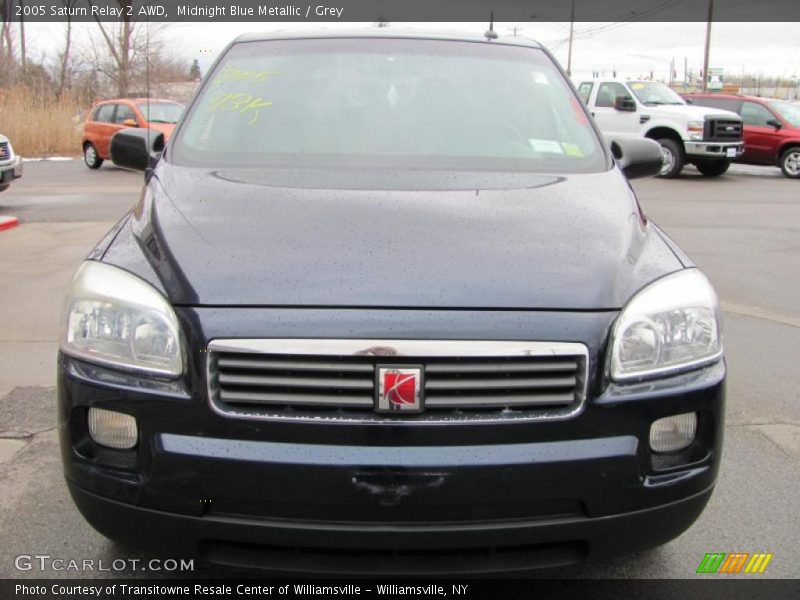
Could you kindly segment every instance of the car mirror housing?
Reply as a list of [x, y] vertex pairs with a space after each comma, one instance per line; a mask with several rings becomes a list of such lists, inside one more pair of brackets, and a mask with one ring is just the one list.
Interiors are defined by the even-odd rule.
[[164, 134], [153, 129], [146, 128], [136, 129], [132, 128], [119, 131], [111, 138], [110, 147], [110, 155], [113, 162], [118, 166], [134, 170], [144, 171], [155, 166], [165, 145]]
[[774, 118], [767, 120], [767, 125], [769, 125], [775, 128], [776, 129], [781, 129], [783, 125], [782, 124], [781, 122]]
[[135, 119], [129, 118], [124, 120], [122, 124], [126, 127], [138, 128], [138, 124]]
[[658, 175], [662, 166], [662, 154], [660, 145], [653, 140], [632, 135], [628, 136], [618, 135], [609, 140], [609, 145], [616, 163], [628, 179], [647, 177]]
[[629, 96], [617, 96], [614, 101], [614, 109], [625, 112], [636, 112], [636, 104], [634, 100]]

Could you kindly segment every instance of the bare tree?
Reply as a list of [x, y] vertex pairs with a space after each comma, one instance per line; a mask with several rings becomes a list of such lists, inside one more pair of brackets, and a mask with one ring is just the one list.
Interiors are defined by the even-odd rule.
[[[27, 64], [26, 45], [25, 32], [24, 11], [20, 11], [19, 20], [20, 42], [20, 47], [21, 65], [23, 73], [24, 74], [26, 70]], [[19, 0], [20, 7], [24, 6], [23, 5], [23, 0]]]
[[56, 98], [62, 98], [65, 88], [71, 87], [69, 85], [71, 62], [71, 40], [72, 28], [71, 9], [77, 4], [78, 0], [61, 0], [62, 4], [67, 9], [66, 23], [65, 42], [63, 50], [58, 57], [60, 65], [56, 95]]
[[0, 84], [11, 85], [14, 81], [17, 68], [14, 41], [15, 37], [11, 24], [11, 19], [13, 12], [14, 0], [0, 0]]
[[[121, 20], [117, 23], [110, 23], [104, 26], [99, 16], [95, 15], [95, 19], [98, 25], [111, 59], [111, 65], [97, 64], [101, 71], [115, 83], [117, 94], [121, 97], [127, 96], [132, 78], [132, 67], [135, 63], [141, 46], [137, 42], [137, 24], [128, 14], [132, 0], [115, 0], [122, 11]], [[89, 5], [94, 4], [89, 0]]]

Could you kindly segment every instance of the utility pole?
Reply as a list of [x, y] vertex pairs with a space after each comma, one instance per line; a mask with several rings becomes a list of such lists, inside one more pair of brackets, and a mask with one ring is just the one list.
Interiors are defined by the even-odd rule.
[[688, 77], [688, 57], [684, 57], [684, 78], [683, 87], [685, 93], [687, 91], [689, 78]]
[[20, 0], [19, 6], [20, 8], [20, 18], [19, 22], [20, 38], [21, 64], [24, 77], [27, 65], [26, 44], [25, 29], [24, 15], [23, 8], [24, 8], [22, 0]]
[[571, 0], [571, 13], [570, 26], [568, 48], [568, 56], [566, 72], [568, 76], [571, 76], [571, 67], [572, 53], [573, 37], [575, 14], [575, 0]]
[[707, 24], [705, 42], [703, 76], [703, 82], [702, 91], [707, 93], [708, 87], [708, 79], [710, 47], [711, 28], [713, 17], [713, 4], [714, 0], [709, 0]]

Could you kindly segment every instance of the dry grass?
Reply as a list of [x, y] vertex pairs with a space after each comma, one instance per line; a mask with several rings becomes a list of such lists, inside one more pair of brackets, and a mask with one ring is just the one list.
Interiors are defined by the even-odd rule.
[[78, 101], [70, 97], [65, 97], [60, 101], [38, 94], [23, 86], [9, 88], [0, 88], [0, 132], [10, 139], [16, 153], [24, 157], [61, 156], [74, 156], [79, 154], [83, 120], [75, 118], [78, 111], [84, 109]]

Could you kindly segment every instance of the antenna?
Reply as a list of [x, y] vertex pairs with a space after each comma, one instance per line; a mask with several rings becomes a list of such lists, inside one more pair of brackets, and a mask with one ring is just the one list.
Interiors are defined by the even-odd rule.
[[[149, 11], [146, 15], [146, 52], [145, 56], [146, 64], [146, 105], [148, 125], [152, 117], [150, 106], [150, 96], [149, 73]], [[150, 131], [150, 127], [148, 126], [147, 137], [147, 142], [148, 148], [151, 148]]]
[[493, 11], [490, 14], [490, 21], [489, 28], [484, 34], [487, 39], [488, 40], [498, 39], [498, 34], [494, 31], [493, 26]]

